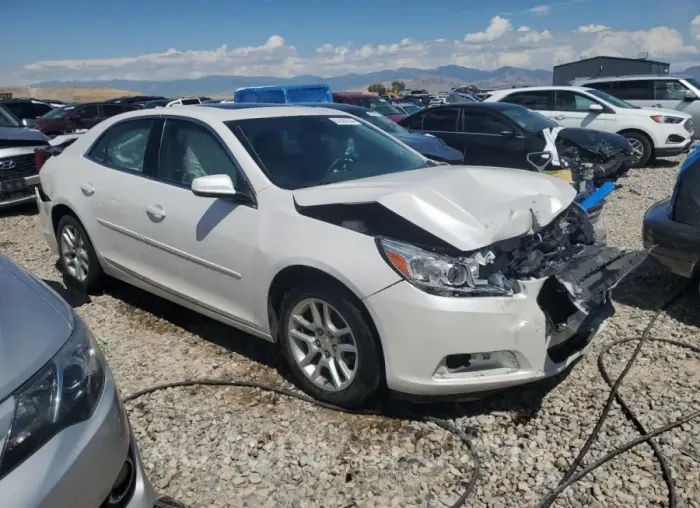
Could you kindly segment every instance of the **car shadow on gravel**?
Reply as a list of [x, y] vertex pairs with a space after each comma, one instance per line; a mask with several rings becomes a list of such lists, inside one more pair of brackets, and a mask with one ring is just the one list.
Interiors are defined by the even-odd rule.
[[653, 169], [654, 168], [658, 168], [662, 169], [667, 168], [673, 168], [677, 167], [679, 163], [678, 160], [659, 159], [655, 159], [648, 162], [645, 168]]
[[700, 313], [698, 313], [699, 301], [697, 281], [693, 283], [688, 288], [689, 281], [671, 273], [651, 258], [647, 258], [638, 268], [624, 279], [613, 291], [613, 299], [617, 302], [647, 311], [656, 311], [668, 301], [675, 293], [687, 286], [688, 292], [666, 312], [670, 317], [685, 325], [700, 327]]

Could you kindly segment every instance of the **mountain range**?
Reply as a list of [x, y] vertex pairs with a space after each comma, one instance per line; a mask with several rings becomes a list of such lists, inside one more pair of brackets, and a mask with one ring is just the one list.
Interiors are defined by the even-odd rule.
[[[182, 79], [166, 81], [136, 80], [114, 80], [61, 82], [53, 81], [38, 83], [32, 86], [44, 88], [88, 87], [109, 88], [138, 91], [145, 94], [170, 96], [193, 95], [232, 95], [235, 89], [250, 86], [287, 85], [317, 83], [327, 83], [334, 91], [364, 91], [369, 84], [380, 83], [388, 85], [393, 81], [403, 81], [409, 89], [426, 89], [432, 92], [447, 90], [454, 87], [473, 84], [483, 89], [494, 89], [525, 86], [547, 85], [552, 83], [552, 72], [547, 70], [532, 70], [515, 67], [504, 67], [491, 71], [482, 70], [455, 65], [448, 65], [429, 69], [403, 68], [360, 74], [353, 73], [327, 78], [311, 75], [302, 75], [291, 78], [212, 75], [196, 79]], [[688, 69], [680, 74], [700, 79], [700, 65]]]

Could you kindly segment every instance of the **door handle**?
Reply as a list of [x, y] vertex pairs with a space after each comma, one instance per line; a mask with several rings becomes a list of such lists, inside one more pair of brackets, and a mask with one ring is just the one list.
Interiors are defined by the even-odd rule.
[[563, 120], [567, 117], [563, 115], [559, 115], [554, 117], [555, 120]]
[[94, 187], [91, 183], [81, 184], [81, 190], [84, 195], [89, 197], [93, 195], [95, 191]]
[[146, 207], [146, 212], [149, 216], [154, 222], [159, 222], [163, 220], [166, 216], [166, 211], [159, 205], [150, 205]]

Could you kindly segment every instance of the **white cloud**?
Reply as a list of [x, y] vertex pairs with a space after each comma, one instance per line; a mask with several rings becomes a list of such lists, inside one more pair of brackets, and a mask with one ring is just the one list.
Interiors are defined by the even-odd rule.
[[610, 30], [610, 27], [605, 25], [595, 24], [588, 24], [590, 25], [580, 26], [578, 29], [579, 32], [590, 33], [597, 33]]
[[539, 5], [526, 10], [528, 11], [525, 12], [539, 16], [542, 16], [547, 15], [551, 12], [552, 6], [550, 5]]
[[513, 30], [513, 26], [509, 20], [500, 16], [496, 16], [491, 19], [489, 26], [483, 32], [471, 33], [467, 34], [464, 39], [465, 42], [490, 42], [501, 38], [508, 32]]
[[442, 65], [454, 64], [489, 70], [504, 66], [549, 69], [554, 65], [586, 57], [601, 55], [634, 57], [640, 52], [648, 52], [651, 57], [678, 64], [677, 71], [700, 62], [700, 15], [690, 23], [690, 38], [684, 39], [679, 30], [663, 26], [654, 27], [646, 30], [620, 31], [600, 25], [586, 25], [572, 31], [560, 32], [548, 30], [536, 31], [524, 25], [515, 30], [509, 18], [495, 15], [483, 31], [468, 34], [461, 40], [442, 39], [422, 41], [406, 38], [393, 43], [375, 45], [347, 43], [339, 45], [321, 44], [310, 54], [302, 54], [279, 35], [272, 35], [262, 45], [233, 48], [224, 45], [212, 50], [180, 50], [171, 48], [161, 52], [119, 58], [55, 60], [34, 62], [0, 73], [3, 84], [26, 84], [44, 81], [105, 80], [117, 79], [164, 80], [201, 77], [211, 75], [264, 76], [290, 77], [304, 73], [327, 77], [351, 73], [361, 73], [403, 67], [432, 68]]

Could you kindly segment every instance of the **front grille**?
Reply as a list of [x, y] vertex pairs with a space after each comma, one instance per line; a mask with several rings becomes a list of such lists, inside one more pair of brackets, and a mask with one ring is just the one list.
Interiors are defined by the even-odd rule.
[[692, 119], [688, 119], [684, 124], [685, 130], [692, 133], [693, 131], [694, 133], [694, 128], [693, 121]]
[[[5, 181], [32, 176], [38, 174], [35, 168], [34, 155], [33, 153], [16, 156], [0, 158], [0, 181]], [[2, 169], [3, 163], [7, 162], [12, 161], [16, 164], [10, 169]]]

